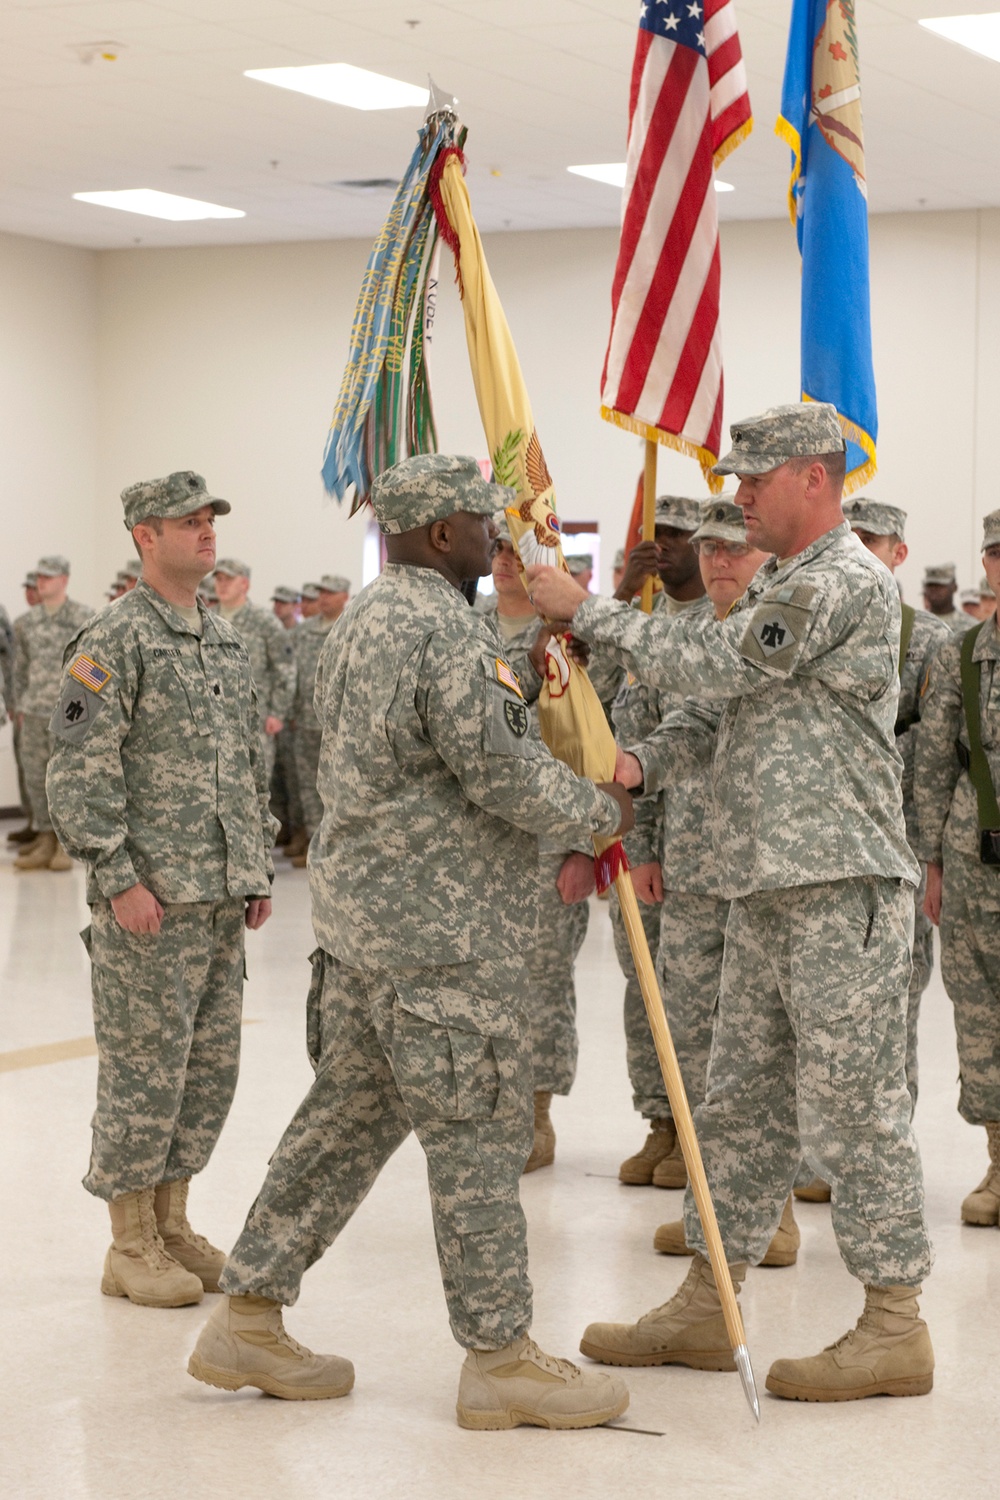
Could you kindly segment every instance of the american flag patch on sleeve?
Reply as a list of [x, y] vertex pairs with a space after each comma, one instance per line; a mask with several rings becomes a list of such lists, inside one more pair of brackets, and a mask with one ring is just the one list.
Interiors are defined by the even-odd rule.
[[102, 667], [85, 654], [80, 654], [69, 667], [69, 675], [74, 678], [95, 693], [100, 693], [111, 679], [111, 673]]
[[496, 672], [497, 680], [519, 696], [523, 697], [517, 676], [507, 662], [500, 658], [496, 658]]

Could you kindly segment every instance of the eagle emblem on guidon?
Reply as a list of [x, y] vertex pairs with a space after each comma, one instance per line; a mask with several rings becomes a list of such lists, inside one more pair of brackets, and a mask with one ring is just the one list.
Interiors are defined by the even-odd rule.
[[814, 46], [810, 123], [816, 122], [826, 142], [852, 167], [857, 188], [866, 197], [864, 145], [854, 0], [828, 0], [824, 21]]

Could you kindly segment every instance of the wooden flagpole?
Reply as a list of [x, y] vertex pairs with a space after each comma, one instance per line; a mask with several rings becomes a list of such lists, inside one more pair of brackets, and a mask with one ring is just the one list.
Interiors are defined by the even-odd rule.
[[[658, 442], [647, 438], [645, 442], [644, 469], [642, 541], [650, 541], [655, 539], [655, 515], [657, 456]], [[641, 593], [641, 608], [644, 613], [651, 614], [653, 595], [653, 580], [651, 576], [644, 582]]]

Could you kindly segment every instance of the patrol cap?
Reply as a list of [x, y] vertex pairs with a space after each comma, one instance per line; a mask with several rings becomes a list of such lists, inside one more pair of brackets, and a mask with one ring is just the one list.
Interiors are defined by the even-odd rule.
[[37, 584], [38, 573], [34, 569], [26, 573], [25, 578], [21, 586], [23, 588], [35, 588]]
[[132, 575], [122, 570], [115, 574], [115, 585], [125, 587], [131, 581]]
[[903, 540], [907, 513], [898, 507], [859, 496], [843, 502], [843, 513], [853, 530], [865, 531], [874, 536], [889, 536], [894, 535]]
[[508, 520], [505, 509], [501, 508], [494, 512], [493, 517], [493, 521], [497, 531], [498, 540], [503, 542], [510, 546], [513, 546], [513, 540], [510, 532]]
[[204, 478], [193, 471], [177, 471], [163, 478], [135, 483], [123, 490], [121, 496], [124, 512], [124, 523], [129, 530], [151, 516], [172, 519], [184, 517], [206, 505], [211, 505], [216, 515], [228, 514], [232, 508], [229, 502], [208, 495]]
[[216, 563], [213, 573], [220, 573], [228, 577], [244, 577], [249, 580], [251, 576], [251, 569], [246, 563], [237, 559], [227, 558]]
[[613, 567], [616, 570], [625, 568], [625, 552], [624, 548], [618, 548], [614, 556]]
[[966, 589], [961, 592], [959, 597], [961, 605], [968, 604], [973, 604], [978, 606], [980, 602], [980, 594], [978, 589]]
[[747, 542], [743, 512], [729, 497], [721, 497], [705, 505], [702, 523], [692, 538], [692, 544], [706, 538], [712, 538], [742, 544]]
[[70, 564], [68, 559], [61, 555], [56, 554], [42, 557], [37, 564], [36, 576], [52, 577], [70, 574]]
[[421, 454], [405, 459], [378, 475], [373, 482], [370, 499], [381, 531], [385, 534], [403, 534], [459, 512], [491, 516], [497, 508], [513, 502], [516, 493], [515, 489], [488, 482], [483, 478], [477, 461], [471, 456], [439, 454]]
[[983, 525], [984, 529], [983, 548], [1000, 543], [1000, 508], [988, 514], [984, 519]]
[[[956, 565], [952, 563], [928, 566], [925, 570], [923, 580], [923, 586], [934, 585], [940, 585], [954, 587], [957, 583]], [[1000, 528], [995, 527], [996, 539], [1000, 541]], [[1000, 511], [993, 513], [993, 517], [1000, 521]], [[983, 524], [986, 529], [991, 518], [988, 516]], [[989, 539], [984, 539], [983, 547], [990, 545]]]
[[271, 602], [277, 602], [295, 604], [300, 602], [302, 595], [299, 590], [285, 586], [278, 586], [274, 590], [271, 596]]
[[588, 569], [593, 569], [593, 554], [586, 553], [584, 554], [573, 554], [565, 557], [568, 570], [573, 577], [578, 576]]
[[978, 592], [980, 598], [995, 598], [995, 592], [991, 586], [988, 579], [984, 573], [980, 580]]
[[213, 575], [209, 574], [202, 581], [198, 586], [197, 593], [205, 602], [218, 602], [219, 597], [213, 581]]
[[141, 576], [142, 570], [142, 564], [140, 559], [136, 557], [129, 560], [120, 571], [117, 576], [129, 579], [137, 579]]
[[703, 503], [696, 499], [677, 496], [664, 495], [657, 497], [655, 504], [655, 524], [668, 525], [678, 530], [692, 532], [697, 530], [703, 519]]
[[792, 458], [816, 456], [846, 450], [835, 406], [822, 402], [802, 402], [773, 407], [760, 414], [734, 423], [730, 428], [732, 450], [714, 466], [712, 472], [718, 475], [739, 474], [757, 475], [769, 472]]
[[313, 601], [317, 600], [320, 590], [320, 584], [309, 582], [303, 585], [301, 592], [301, 598]]
[[318, 587], [320, 591], [334, 593], [350, 592], [351, 581], [343, 575], [322, 575]]

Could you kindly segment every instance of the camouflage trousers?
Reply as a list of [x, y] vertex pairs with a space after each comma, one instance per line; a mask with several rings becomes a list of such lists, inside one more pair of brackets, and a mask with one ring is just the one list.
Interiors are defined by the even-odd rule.
[[[848, 1271], [866, 1285], [919, 1284], [931, 1268], [931, 1254], [924, 1217], [923, 1179], [905, 1077], [906, 999], [911, 963], [913, 889], [895, 879], [859, 877], [817, 885], [757, 893], [731, 902], [706, 1101], [695, 1110], [695, 1121], [728, 1259], [757, 1264], [765, 1253], [804, 1154], [831, 1186], [833, 1228]], [[684, 1202], [687, 1242], [704, 1253], [706, 1246], [690, 1189]]]
[[540, 851], [538, 861], [538, 889], [535, 946], [528, 960], [529, 983], [524, 998], [529, 1021], [535, 1090], [568, 1095], [575, 1077], [578, 1050], [574, 965], [586, 936], [590, 907], [586, 900], [570, 905], [564, 904], [555, 884], [566, 854]]
[[52, 749], [52, 740], [49, 732], [47, 719], [39, 715], [24, 714], [20, 735], [20, 764], [33, 825], [37, 831], [50, 831], [53, 825], [49, 813], [46, 789], [46, 772]]
[[959, 1061], [960, 1088], [959, 1113], [969, 1123], [979, 1125], [1000, 1120], [1000, 869], [945, 851], [940, 928], [942, 980], [954, 1009]]
[[317, 789], [317, 782], [322, 733], [319, 727], [297, 727], [294, 731], [295, 763], [298, 782], [299, 797], [301, 802], [303, 826], [312, 834], [316, 831], [322, 819], [322, 802]]
[[19, 801], [23, 812], [33, 821], [33, 811], [24, 775], [21, 752], [21, 745], [22, 731], [19, 725], [15, 714], [12, 721], [13, 745], [17, 774]]
[[523, 960], [514, 956], [434, 969], [357, 971], [319, 949], [313, 956], [313, 977], [308, 1006], [308, 1042], [317, 1077], [270, 1160], [268, 1174], [228, 1261], [221, 1284], [229, 1294], [253, 1293], [291, 1305], [297, 1300], [302, 1275], [334, 1241], [370, 1189], [386, 1161], [413, 1130], [425, 1152], [439, 1262], [453, 1335], [463, 1347], [502, 1348], [530, 1327], [532, 1296], [527, 1269], [526, 1226], [519, 1198], [519, 1178], [532, 1145], [531, 1064], [527, 1021], [518, 1001], [527, 988]]
[[261, 732], [261, 741], [265, 772], [269, 784], [275, 767], [277, 750], [277, 736], [265, 733], [262, 725]]
[[90, 1168], [83, 1185], [99, 1198], [111, 1199], [138, 1189], [194, 1175], [205, 1168], [232, 1104], [238, 1073], [244, 965], [245, 901], [240, 899], [166, 906], [160, 934], [131, 934], [119, 926], [108, 900], [93, 905], [91, 925], [82, 935], [91, 957], [94, 1022], [98, 1053], [98, 1083]]
[[926, 892], [926, 869], [921, 865], [922, 873], [921, 883], [914, 897], [914, 928], [912, 950], [912, 967], [908, 993], [907, 1018], [906, 1075], [908, 1088], [914, 1108], [917, 1102], [919, 1078], [918, 1055], [918, 1027], [921, 998], [929, 983], [933, 969], [933, 925], [923, 912], [923, 904]]
[[[661, 1072], [654, 1048], [643, 1001], [619, 904], [616, 890], [612, 887], [609, 896], [608, 907], [612, 925], [616, 955], [625, 980], [624, 1015], [628, 1071], [633, 1093], [634, 1109], [647, 1119], [661, 1119], [671, 1117]], [[654, 964], [657, 960], [661, 918], [661, 906], [639, 902], [639, 912]]]
[[294, 750], [294, 731], [287, 727], [280, 731], [276, 739], [276, 756], [270, 779], [271, 795], [271, 811], [282, 824], [294, 829], [302, 826], [302, 812]]

